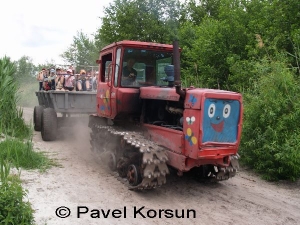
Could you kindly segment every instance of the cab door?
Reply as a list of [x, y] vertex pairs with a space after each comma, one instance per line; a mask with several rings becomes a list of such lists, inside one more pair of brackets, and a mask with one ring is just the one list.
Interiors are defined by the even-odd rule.
[[112, 77], [113, 71], [113, 56], [112, 52], [106, 52], [108, 53], [104, 53], [101, 55], [100, 64], [101, 62], [100, 69], [100, 80], [98, 84], [97, 97], [97, 111], [98, 115], [110, 118], [112, 113], [111, 100]]
[[120, 98], [118, 98], [119, 86], [119, 82], [120, 78], [119, 77], [120, 70], [121, 56], [122, 50], [120, 47], [116, 49], [115, 59], [115, 63], [113, 64], [112, 65], [112, 72], [113, 70], [112, 79], [112, 84], [110, 94], [111, 112], [111, 118], [114, 118], [118, 113], [118, 107], [120, 104]]

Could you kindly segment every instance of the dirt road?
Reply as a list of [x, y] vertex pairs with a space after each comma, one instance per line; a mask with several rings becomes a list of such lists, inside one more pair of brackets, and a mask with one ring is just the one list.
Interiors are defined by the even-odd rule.
[[[34, 133], [33, 141], [35, 148], [50, 153], [52, 157], [57, 158], [62, 167], [55, 167], [42, 174], [36, 171], [22, 171], [23, 186], [29, 191], [28, 197], [34, 208], [37, 225], [46, 224], [144, 224], [262, 224], [300, 224], [300, 183], [291, 184], [285, 183], [269, 183], [262, 180], [257, 176], [247, 171], [239, 171], [235, 178], [215, 184], [200, 183], [186, 177], [179, 178], [174, 175], [167, 176], [167, 184], [158, 189], [149, 191], [137, 192], [130, 191], [115, 178], [110, 175], [91, 155], [89, 141], [89, 130], [84, 120], [82, 125], [78, 125], [73, 129], [66, 128], [58, 130], [59, 140], [52, 142], [43, 142], [39, 132]], [[56, 209], [61, 206], [68, 207], [72, 214], [66, 218], [59, 218], [56, 214]], [[32, 117], [32, 109], [24, 108], [24, 116], [28, 122]], [[61, 209], [62, 216], [66, 215], [66, 209]], [[176, 218], [176, 211], [178, 217], [182, 216], [185, 218]], [[159, 219], [159, 210], [161, 215]]]

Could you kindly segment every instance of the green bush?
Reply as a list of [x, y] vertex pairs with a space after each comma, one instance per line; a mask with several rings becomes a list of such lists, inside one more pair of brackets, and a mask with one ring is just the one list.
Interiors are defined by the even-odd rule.
[[1, 160], [0, 163], [0, 224], [11, 225], [15, 224], [22, 225], [20, 224], [27, 225], [33, 224], [34, 220], [33, 215], [33, 211], [29, 202], [24, 201], [24, 196], [26, 196], [26, 192], [23, 189], [18, 175], [10, 176], [9, 173], [10, 169], [8, 164]]
[[22, 110], [17, 108], [17, 99], [16, 95], [17, 91], [17, 86], [13, 76], [16, 71], [15, 64], [10, 61], [10, 58], [6, 57], [0, 59], [0, 94], [1, 98], [0, 99], [0, 133], [4, 133], [13, 136], [21, 138], [25, 138], [30, 136], [31, 132], [30, 128], [26, 125], [22, 116], [23, 113]]
[[270, 180], [288, 179], [295, 180], [300, 177], [300, 129], [299, 125], [300, 117], [300, 89], [298, 80], [294, 76], [294, 72], [287, 68], [283, 56], [278, 61], [264, 60], [256, 65], [255, 71], [259, 78], [253, 84], [253, 88], [244, 94], [244, 120], [242, 138], [240, 150], [242, 162], [259, 172], [265, 179]]

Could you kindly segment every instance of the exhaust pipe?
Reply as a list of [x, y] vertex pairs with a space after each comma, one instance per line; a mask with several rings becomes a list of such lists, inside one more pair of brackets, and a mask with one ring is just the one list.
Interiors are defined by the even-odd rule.
[[180, 58], [179, 47], [178, 40], [174, 40], [173, 43], [173, 55], [174, 73], [174, 81], [176, 92], [176, 93], [180, 95], [180, 97], [184, 99], [185, 97], [185, 91], [182, 90], [181, 87], [180, 67]]
[[173, 59], [175, 78], [174, 77], [175, 83], [175, 85], [181, 85], [180, 74], [180, 60], [179, 47], [178, 40], [174, 40], [173, 43]]

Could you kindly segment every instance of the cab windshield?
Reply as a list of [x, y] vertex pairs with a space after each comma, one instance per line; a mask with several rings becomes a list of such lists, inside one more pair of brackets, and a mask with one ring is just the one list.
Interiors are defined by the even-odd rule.
[[154, 50], [135, 49], [125, 48], [124, 50], [123, 61], [121, 67], [121, 87], [129, 87], [154, 86], [163, 86], [167, 85], [167, 82], [163, 80], [166, 78], [165, 67], [172, 64], [172, 52], [165, 52]]

